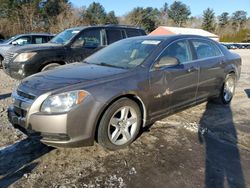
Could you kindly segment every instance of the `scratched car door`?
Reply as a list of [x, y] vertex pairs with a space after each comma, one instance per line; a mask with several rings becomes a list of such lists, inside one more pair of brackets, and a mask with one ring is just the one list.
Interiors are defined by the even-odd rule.
[[195, 102], [198, 82], [198, 78], [199, 68], [197, 62], [193, 61], [193, 58], [189, 43], [187, 40], [179, 40], [174, 42], [167, 47], [163, 52], [159, 58], [163, 58], [164, 56], [169, 57], [174, 57], [179, 61], [179, 65], [163, 67], [157, 70], [151, 71], [151, 86], [154, 91], [154, 95], [155, 103], [159, 103], [155, 105], [155, 116], [158, 113], [165, 113], [172, 110], [189, 104], [190, 103]]

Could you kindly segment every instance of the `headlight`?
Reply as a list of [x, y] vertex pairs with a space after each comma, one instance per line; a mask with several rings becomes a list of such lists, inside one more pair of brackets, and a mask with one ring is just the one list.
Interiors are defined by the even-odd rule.
[[24, 62], [30, 59], [36, 55], [38, 53], [34, 52], [29, 52], [27, 53], [22, 53], [16, 56], [16, 59], [15, 57], [14, 62]]
[[73, 107], [79, 104], [85, 99], [88, 94], [84, 91], [80, 91], [73, 91], [60, 94], [56, 95], [50, 96], [44, 101], [41, 107], [41, 112], [54, 113], [59, 113], [66, 112], [70, 111]]

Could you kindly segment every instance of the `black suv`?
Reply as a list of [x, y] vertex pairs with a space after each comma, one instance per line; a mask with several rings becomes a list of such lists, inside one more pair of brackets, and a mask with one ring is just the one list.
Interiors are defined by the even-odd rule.
[[31, 33], [29, 34], [24, 34], [16, 35], [6, 40], [2, 40], [0, 43], [0, 67], [2, 67], [2, 64], [3, 58], [5, 54], [11, 47], [19, 45], [20, 46], [32, 44], [37, 44], [46, 43], [51, 40], [54, 36], [53, 34], [43, 33]]
[[146, 35], [145, 31], [141, 29], [127, 26], [120, 26], [106, 25], [104, 26], [92, 26], [72, 28], [66, 30], [56, 36], [48, 43], [44, 44], [11, 48], [4, 59], [3, 64], [4, 69], [7, 74], [16, 79], [22, 79], [30, 75], [43, 71], [52, 69], [57, 66], [66, 64], [74, 62], [79, 62], [95, 52], [108, 45], [117, 41], [125, 38], [137, 36]]

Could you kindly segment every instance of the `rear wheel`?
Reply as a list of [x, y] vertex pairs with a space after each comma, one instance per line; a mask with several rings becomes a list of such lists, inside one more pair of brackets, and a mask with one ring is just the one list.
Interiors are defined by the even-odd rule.
[[227, 75], [223, 85], [221, 89], [221, 92], [219, 97], [215, 99], [215, 101], [220, 103], [223, 104], [229, 104], [231, 101], [234, 95], [236, 84], [236, 77], [234, 73], [232, 73]]
[[137, 104], [133, 101], [127, 98], [123, 98], [115, 102], [107, 109], [102, 118], [99, 125], [98, 130], [98, 142], [103, 146], [111, 150], [115, 150], [123, 148], [127, 146], [132, 143], [137, 136], [139, 132], [141, 125], [142, 120], [141, 117], [141, 113], [140, 109]]
[[51, 70], [58, 66], [60, 66], [60, 64], [56, 63], [51, 63], [47, 65], [42, 68], [41, 72]]

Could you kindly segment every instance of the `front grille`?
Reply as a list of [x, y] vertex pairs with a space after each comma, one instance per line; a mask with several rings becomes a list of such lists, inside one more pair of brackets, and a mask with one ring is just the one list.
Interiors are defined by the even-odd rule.
[[27, 114], [27, 113], [31, 106], [35, 98], [35, 96], [31, 95], [19, 90], [17, 90], [17, 91], [13, 93], [14, 105], [14, 110], [15, 114], [19, 117], [25, 118]]
[[8, 53], [4, 54], [3, 65], [3, 66], [7, 66], [14, 56], [14, 53], [10, 52], [6, 52]]
[[27, 111], [18, 107], [14, 106], [14, 110], [15, 114], [19, 117], [26, 117], [27, 113]]

